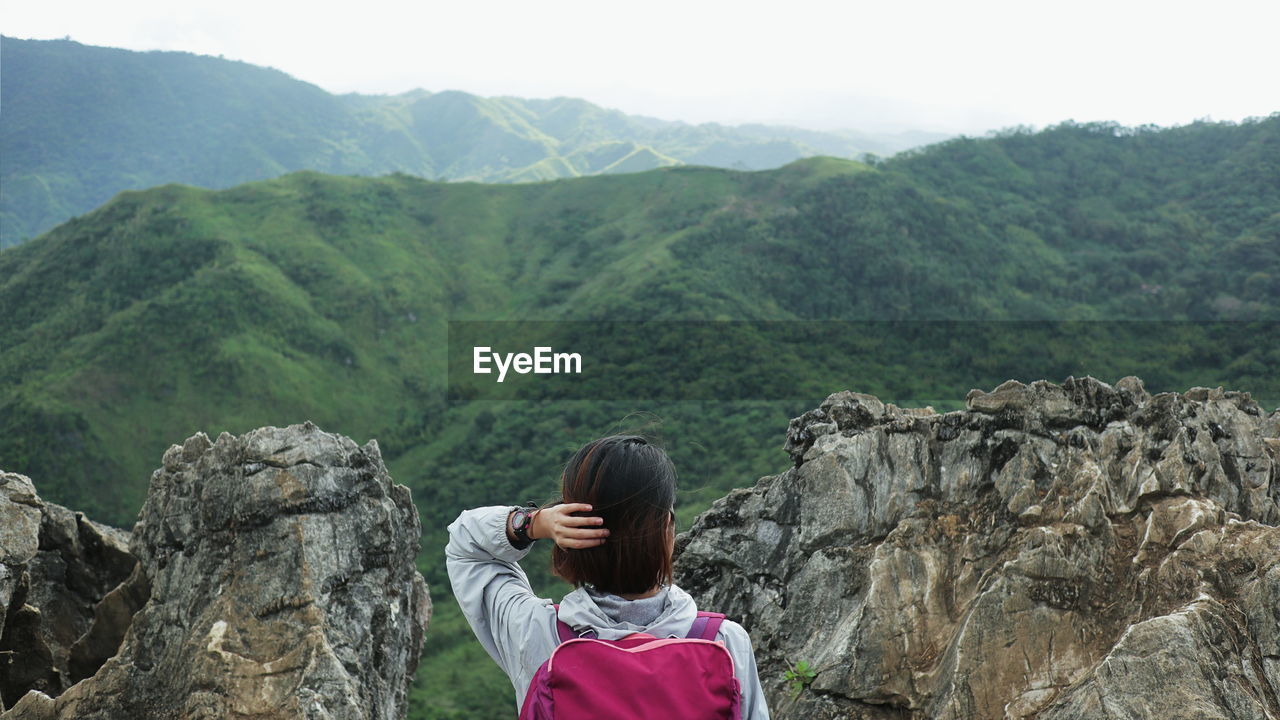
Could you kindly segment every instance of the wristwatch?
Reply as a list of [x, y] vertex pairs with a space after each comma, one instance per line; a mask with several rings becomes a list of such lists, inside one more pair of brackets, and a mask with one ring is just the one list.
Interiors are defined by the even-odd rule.
[[529, 535], [534, 515], [537, 511], [537, 507], [527, 506], [523, 507], [518, 506], [513, 508], [510, 517], [510, 524], [516, 540], [511, 544], [517, 549], [524, 549], [530, 546], [534, 541]]

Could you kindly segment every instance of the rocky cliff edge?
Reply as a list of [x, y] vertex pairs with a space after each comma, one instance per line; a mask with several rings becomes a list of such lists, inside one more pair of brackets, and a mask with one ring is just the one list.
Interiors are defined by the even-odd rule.
[[[1280, 410], [1267, 413], [1246, 393], [1203, 388], [1151, 396], [1134, 376], [1109, 384], [1087, 377], [1063, 382], [1005, 383], [991, 392], [971, 391], [966, 410], [939, 414], [929, 409], [903, 409], [857, 392], [839, 392], [789, 424], [785, 446], [795, 466], [717, 501], [678, 542], [677, 581], [706, 605], [740, 619], [751, 632], [774, 718], [898, 719], [1039, 718], [1280, 719]], [[802, 661], [814, 670], [790, 684], [784, 674]]]
[[169, 449], [151, 480], [149, 495], [130, 536], [39, 499], [29, 479], [10, 473], [0, 474], [0, 695], [10, 707], [3, 720], [228, 718], [401, 719], [430, 614], [430, 596], [415, 566], [421, 527], [407, 488], [391, 482], [375, 441], [362, 446], [306, 423], [285, 428], [266, 427], [235, 437], [225, 433], [211, 442], [202, 432]]

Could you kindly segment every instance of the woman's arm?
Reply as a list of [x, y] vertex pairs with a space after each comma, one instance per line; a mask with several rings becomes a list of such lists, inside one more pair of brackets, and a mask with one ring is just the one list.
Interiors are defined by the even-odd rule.
[[[454, 595], [470, 625], [486, 651], [511, 678], [522, 676], [532, 627], [544, 627], [553, 611], [550, 601], [538, 598], [533, 592], [526, 574], [518, 563], [530, 550], [512, 547], [509, 523], [510, 506], [491, 506], [464, 511], [449, 527], [449, 540], [445, 549], [447, 569]], [[589, 505], [563, 504], [536, 512], [529, 535], [535, 539], [550, 537], [563, 547], [590, 547], [603, 542], [608, 530], [583, 527], [603, 522], [598, 517], [573, 517], [572, 512], [591, 510]]]
[[455, 598], [484, 649], [511, 678], [518, 675], [527, 642], [527, 631], [539, 615], [544, 615], [550, 610], [549, 602], [536, 597], [523, 570], [517, 562], [529, 552], [529, 548], [515, 549], [508, 538], [508, 520], [511, 510], [510, 506], [490, 506], [465, 511], [448, 527], [449, 539], [445, 549], [447, 569]]

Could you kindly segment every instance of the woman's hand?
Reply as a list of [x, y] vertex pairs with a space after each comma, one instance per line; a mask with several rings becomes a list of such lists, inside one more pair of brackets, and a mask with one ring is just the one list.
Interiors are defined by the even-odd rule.
[[601, 527], [604, 518], [592, 516], [577, 516], [572, 513], [592, 511], [590, 504], [579, 503], [558, 504], [536, 512], [530, 530], [530, 537], [535, 539], [550, 538], [562, 549], [587, 549], [603, 545], [610, 531]]

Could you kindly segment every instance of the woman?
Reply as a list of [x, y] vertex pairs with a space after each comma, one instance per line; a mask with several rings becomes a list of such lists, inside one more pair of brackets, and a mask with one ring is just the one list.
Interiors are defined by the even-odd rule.
[[[586, 444], [569, 461], [562, 476], [562, 503], [531, 512], [503, 505], [466, 510], [449, 527], [447, 566], [454, 595], [482, 645], [511, 679], [520, 708], [532, 678], [559, 643], [556, 609], [550, 599], [536, 598], [519, 563], [535, 540], [552, 539], [553, 572], [577, 587], [560, 603], [558, 617], [576, 632], [611, 641], [639, 631], [661, 638], [686, 636], [699, 612], [692, 597], [672, 583], [676, 471], [664, 451], [636, 435], [614, 435]], [[767, 720], [768, 714], [749, 637], [741, 625], [725, 619], [715, 637], [728, 648], [741, 692], [741, 717], [745, 720]]]

